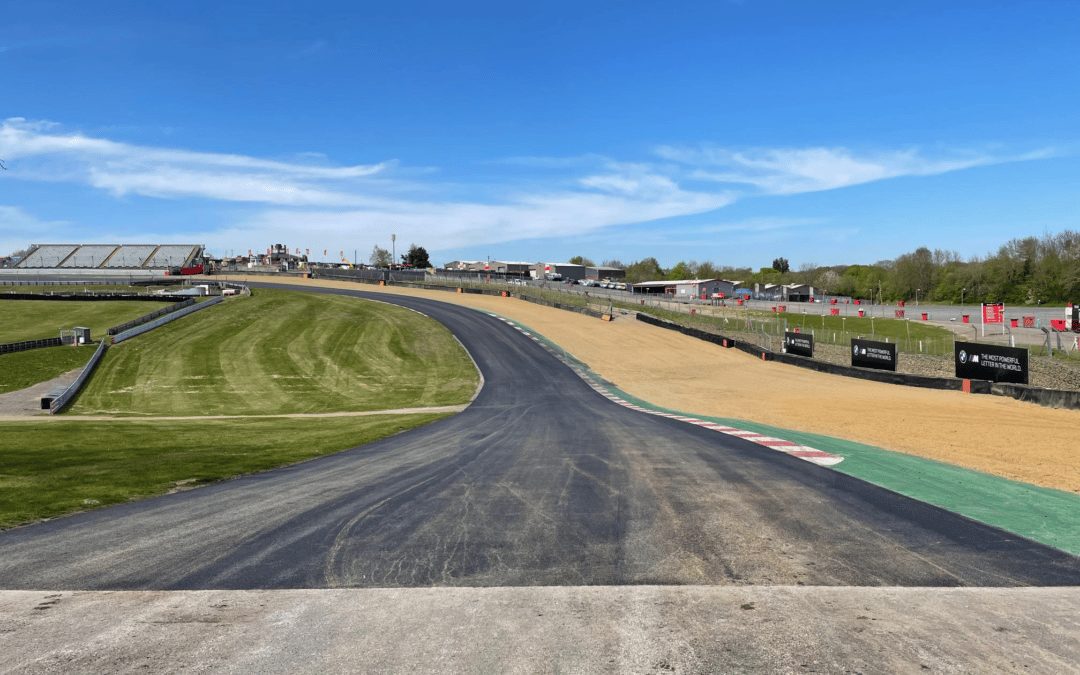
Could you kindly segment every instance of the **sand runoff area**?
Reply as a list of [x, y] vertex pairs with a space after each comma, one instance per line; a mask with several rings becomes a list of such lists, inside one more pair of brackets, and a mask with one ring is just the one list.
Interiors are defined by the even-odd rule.
[[937, 460], [1016, 480], [1077, 493], [1080, 489], [1080, 411], [1050, 409], [1002, 397], [906, 387], [825, 374], [755, 358], [740, 351], [723, 348], [626, 317], [608, 322], [511, 298], [319, 280], [228, 276], [222, 278], [313, 287], [318, 286], [422, 297], [495, 312], [535, 329], [624, 391], [660, 406], [694, 414], [749, 420], [783, 428], [832, 436]]

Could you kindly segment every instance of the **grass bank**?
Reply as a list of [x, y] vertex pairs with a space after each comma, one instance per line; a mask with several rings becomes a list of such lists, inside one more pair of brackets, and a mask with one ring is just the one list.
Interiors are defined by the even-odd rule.
[[59, 346], [0, 355], [0, 394], [18, 390], [52, 379], [68, 371], [83, 367], [95, 351], [93, 346], [72, 347], [68, 346]]
[[160, 301], [90, 301], [32, 300], [0, 300], [0, 342], [6, 343], [43, 338], [58, 337], [60, 329], [69, 329], [75, 326], [85, 326], [91, 328], [91, 334], [94, 339], [102, 337], [108, 328], [162, 308], [166, 304]]
[[0, 422], [0, 529], [46, 518], [169, 492], [321, 456], [369, 442], [446, 417], [440, 414], [416, 414], [302, 419], [288, 418], [173, 422], [107, 421]]
[[478, 375], [466, 352], [447, 329], [431, 319], [399, 307], [353, 298], [261, 289], [252, 297], [232, 300], [180, 320], [110, 349], [71, 411], [77, 414], [156, 415], [272, 414], [372, 410], [467, 403], [478, 385]]

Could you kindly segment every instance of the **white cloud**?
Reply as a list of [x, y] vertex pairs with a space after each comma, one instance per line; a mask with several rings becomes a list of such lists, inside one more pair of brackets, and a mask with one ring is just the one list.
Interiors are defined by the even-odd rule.
[[359, 238], [364, 241], [388, 241], [391, 233], [399, 234], [399, 241], [423, 243], [430, 250], [549, 237], [577, 236], [619, 224], [644, 222], [710, 211], [731, 203], [732, 196], [674, 191], [662, 200], [633, 199], [620, 195], [568, 192], [518, 196], [504, 204], [482, 204], [462, 202], [432, 202], [386, 201], [361, 210], [315, 210], [273, 209], [262, 212], [228, 230], [217, 233], [207, 233], [206, 240], [217, 246], [236, 246], [234, 242], [291, 237], [302, 231], [307, 241], [320, 242], [318, 248], [338, 249]]
[[84, 182], [120, 196], [133, 194], [163, 198], [194, 197], [225, 201], [260, 202], [269, 204], [342, 206], [358, 204], [356, 200], [344, 192], [326, 188], [327, 183], [349, 185], [375, 176], [393, 166], [393, 162], [350, 166], [334, 166], [278, 161], [226, 153], [213, 153], [135, 145], [60, 131], [55, 123], [9, 118], [0, 125], [0, 155], [12, 166], [28, 162], [27, 169], [11, 175], [48, 180], [64, 180]]
[[[221, 210], [223, 226], [203, 226], [199, 239], [212, 246], [244, 250], [262, 242], [296, 242], [306, 248], [338, 250], [358, 241], [387, 241], [392, 232], [436, 250], [528, 239], [584, 236], [622, 226], [706, 213], [723, 207], [748, 194], [784, 194], [831, 189], [905, 175], [927, 175], [998, 162], [1035, 158], [1039, 153], [1008, 159], [975, 152], [930, 158], [914, 150], [859, 154], [844, 148], [795, 148], [732, 150], [714, 146], [658, 148], [659, 161], [623, 162], [596, 155], [561, 158], [525, 157], [498, 160], [505, 168], [494, 180], [472, 178], [470, 182], [444, 178], [423, 167], [399, 167], [393, 160], [353, 166], [333, 166], [319, 153], [297, 153], [289, 161], [241, 155], [135, 145], [68, 131], [54, 123], [11, 118], [0, 124], [0, 155], [12, 168], [3, 178], [84, 184], [118, 197], [137, 196], [174, 200], [195, 199], [246, 205], [241, 212]], [[712, 229], [707, 226], [693, 227], [696, 237], [742, 230]], [[663, 236], [680, 236], [672, 222], [655, 229]], [[762, 236], [770, 227], [758, 222], [747, 229]]]
[[1044, 151], [1015, 156], [998, 156], [975, 152], [958, 152], [940, 157], [928, 157], [913, 149], [858, 155], [847, 148], [797, 148], [755, 149], [738, 151], [714, 146], [703, 146], [694, 148], [662, 146], [656, 152], [662, 158], [689, 167], [688, 177], [697, 180], [727, 184], [750, 185], [767, 194], [781, 195], [828, 190], [903, 176], [930, 176], [979, 166], [1047, 157], [1050, 152]]

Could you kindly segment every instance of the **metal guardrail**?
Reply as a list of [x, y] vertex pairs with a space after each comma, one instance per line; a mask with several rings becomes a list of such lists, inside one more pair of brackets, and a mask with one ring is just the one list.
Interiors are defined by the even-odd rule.
[[188, 298], [164, 308], [154, 311], [118, 325], [111, 327], [107, 329], [107, 334], [113, 336], [142, 324], [150, 322], [157, 318], [195, 304], [196, 300], [193, 298]]
[[132, 301], [145, 302], [149, 301], [172, 302], [184, 301], [187, 297], [170, 294], [163, 295], [146, 293], [142, 294], [100, 292], [78, 293], [19, 293], [3, 291], [0, 295], [0, 300], [9, 301], [27, 300], [42, 301]]
[[149, 331], [195, 312], [220, 303], [224, 301], [224, 296], [218, 296], [206, 301], [193, 304], [148, 322], [129, 329], [113, 336], [113, 345]]
[[102, 339], [99, 344], [95, 352], [79, 376], [63, 393], [56, 397], [50, 402], [49, 413], [54, 414], [59, 413], [77, 394], [88, 379], [98, 364], [107, 349], [109, 344], [107, 339]]

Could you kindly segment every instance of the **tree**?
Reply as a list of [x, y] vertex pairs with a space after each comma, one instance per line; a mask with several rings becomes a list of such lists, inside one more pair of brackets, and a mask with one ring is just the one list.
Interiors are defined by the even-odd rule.
[[424, 247], [411, 244], [407, 252], [401, 255], [402, 263], [406, 266], [421, 269], [425, 269], [431, 267], [428, 253]]
[[683, 280], [691, 278], [694, 276], [692, 269], [686, 262], [680, 261], [670, 270], [666, 274], [667, 279], [672, 281]]
[[649, 257], [632, 263], [626, 266], [626, 280], [630, 283], [658, 280], [664, 277], [664, 272], [657, 260], [653, 257]]
[[568, 261], [569, 263], [589, 267], [595, 267], [595, 263], [590, 259], [583, 256], [578, 255], [571, 257]]
[[790, 265], [788, 260], [783, 257], [777, 257], [772, 262], [772, 268], [778, 272], [782, 275], [787, 273], [790, 269]]
[[375, 245], [370, 256], [369, 261], [372, 266], [382, 268], [389, 268], [392, 262], [392, 259], [390, 251]]

